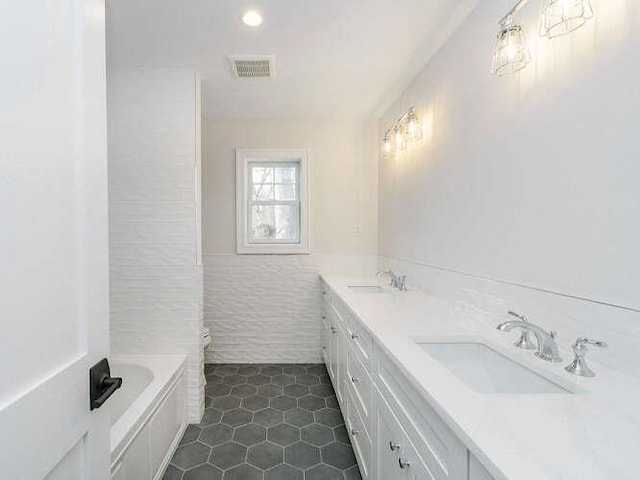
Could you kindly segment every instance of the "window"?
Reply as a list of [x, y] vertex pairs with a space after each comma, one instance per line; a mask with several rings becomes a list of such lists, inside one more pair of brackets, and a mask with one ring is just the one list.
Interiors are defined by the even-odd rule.
[[267, 150], [237, 149], [236, 154], [236, 187], [237, 253], [246, 254], [300, 254], [309, 253], [308, 195], [308, 152], [304, 150]]

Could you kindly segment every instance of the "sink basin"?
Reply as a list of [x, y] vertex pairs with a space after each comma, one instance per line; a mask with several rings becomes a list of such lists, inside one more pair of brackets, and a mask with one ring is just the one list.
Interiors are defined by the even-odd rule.
[[569, 394], [574, 393], [542, 376], [525, 366], [503, 355], [492, 348], [480, 342], [415, 342], [426, 352], [441, 363], [472, 390], [484, 394]]
[[385, 293], [389, 293], [392, 291], [390, 287], [388, 287], [377, 285], [348, 285], [347, 288], [355, 293], [374, 294]]

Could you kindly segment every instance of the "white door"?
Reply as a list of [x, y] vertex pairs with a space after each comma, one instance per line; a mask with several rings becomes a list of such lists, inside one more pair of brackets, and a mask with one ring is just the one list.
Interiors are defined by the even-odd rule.
[[109, 475], [109, 406], [89, 412], [89, 367], [108, 354], [108, 251], [104, 0], [0, 0], [0, 213], [0, 478], [17, 480], [64, 479], [106, 479]]

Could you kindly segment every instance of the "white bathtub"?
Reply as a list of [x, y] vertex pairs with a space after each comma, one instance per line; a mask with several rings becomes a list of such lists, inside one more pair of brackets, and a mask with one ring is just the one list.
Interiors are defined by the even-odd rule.
[[186, 417], [184, 393], [183, 374], [186, 355], [114, 355], [110, 358], [112, 376], [123, 377], [123, 386], [109, 400], [112, 420], [111, 433], [111, 475], [113, 480], [156, 480], [161, 478], [168, 463], [179, 442], [186, 427]]

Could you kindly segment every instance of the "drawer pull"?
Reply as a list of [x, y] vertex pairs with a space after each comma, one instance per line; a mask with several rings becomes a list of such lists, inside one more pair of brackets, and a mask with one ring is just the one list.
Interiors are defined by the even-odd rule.
[[351, 336], [352, 339], [355, 340], [359, 339], [361, 337], [358, 334], [354, 333], [352, 333]]
[[335, 327], [331, 327], [331, 331], [333, 334], [337, 334], [338, 333], [338, 329]]
[[392, 442], [394, 441], [389, 441], [389, 447], [391, 451], [398, 451], [400, 448], [400, 444], [396, 443]]
[[359, 431], [355, 429], [351, 429], [351, 433], [353, 437], [360, 435], [360, 431]]
[[322, 318], [323, 320], [327, 318], [326, 315], [322, 315]]
[[403, 458], [399, 458], [398, 463], [400, 468], [402, 469], [406, 469], [410, 468], [411, 464], [407, 461], [402, 459]]
[[360, 378], [356, 377], [351, 376], [353, 377], [351, 377], [351, 381], [354, 385], [355, 384], [359, 382], [360, 382]]

